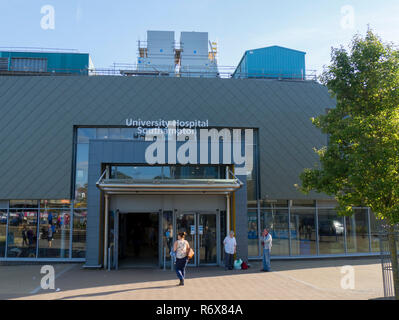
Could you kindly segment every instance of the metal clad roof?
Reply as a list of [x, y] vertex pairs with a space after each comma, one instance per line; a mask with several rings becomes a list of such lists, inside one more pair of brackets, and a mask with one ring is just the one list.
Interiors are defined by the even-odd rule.
[[192, 78], [154, 78], [98, 76], [94, 77], [0, 77], [0, 199], [57, 199], [70, 198], [73, 143], [73, 126], [84, 125], [113, 125], [124, 126], [126, 118], [178, 120], [209, 119], [209, 126], [228, 127], [259, 127], [261, 187], [262, 195], [271, 198], [305, 198], [292, 186], [299, 181], [298, 175], [305, 167], [311, 167], [318, 159], [311, 149], [325, 144], [327, 138], [311, 125], [310, 118], [325, 112], [325, 108], [334, 107], [335, 103], [329, 96], [326, 88], [316, 83], [267, 80], [200, 79]]

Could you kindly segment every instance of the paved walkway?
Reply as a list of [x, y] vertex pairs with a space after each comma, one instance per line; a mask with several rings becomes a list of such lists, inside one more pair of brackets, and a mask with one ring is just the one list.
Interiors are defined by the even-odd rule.
[[[176, 287], [177, 281], [175, 272], [151, 269], [128, 269], [116, 271], [91, 270], [83, 269], [81, 265], [61, 264], [54, 265], [56, 278], [55, 283], [55, 290], [41, 290], [40, 281], [43, 276], [40, 272], [41, 265], [0, 266], [0, 299], [143, 299], [147, 300], [158, 299], [188, 299], [192, 300], [219, 299], [225, 300], [234, 299], [296, 299], [300, 300], [349, 299], [371, 299], [383, 297], [381, 266], [378, 259], [368, 259], [361, 259], [286, 261], [272, 261], [273, 273], [259, 273], [260, 262], [253, 262], [250, 269], [226, 271], [222, 268], [212, 267], [188, 268], [186, 283], [184, 287]], [[343, 289], [341, 286], [342, 278], [346, 275], [341, 273], [342, 267], [347, 265], [353, 266], [355, 278], [355, 289]]]

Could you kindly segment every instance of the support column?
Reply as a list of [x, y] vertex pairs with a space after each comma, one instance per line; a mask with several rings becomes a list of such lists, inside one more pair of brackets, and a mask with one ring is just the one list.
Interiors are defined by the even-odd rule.
[[109, 200], [109, 195], [107, 194], [105, 194], [105, 206], [104, 211], [105, 209], [104, 217], [105, 221], [104, 226], [104, 259], [103, 263], [105, 271], [107, 269], [108, 255], [108, 222]]
[[227, 194], [226, 197], [226, 236], [228, 236], [231, 229], [230, 226], [230, 194]]

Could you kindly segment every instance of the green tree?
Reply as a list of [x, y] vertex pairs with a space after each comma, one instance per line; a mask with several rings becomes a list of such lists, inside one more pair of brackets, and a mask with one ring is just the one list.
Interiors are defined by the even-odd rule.
[[330, 110], [324, 115], [312, 119], [313, 124], [328, 136], [328, 146], [315, 150], [321, 161], [312, 169], [305, 169], [300, 176], [302, 184], [298, 189], [307, 194], [312, 190], [334, 196], [338, 203], [337, 209], [340, 215], [353, 215], [352, 207], [357, 206], [370, 207], [375, 214], [388, 228], [389, 234], [388, 238], [393, 267], [395, 292], [396, 299], [399, 299], [398, 260], [394, 232], [395, 226], [399, 221], [399, 51], [391, 44], [384, 44], [378, 36], [369, 30], [365, 36], [355, 35], [347, 51], [344, 47], [332, 49], [331, 64], [324, 71], [321, 80], [336, 100], [336, 108]]

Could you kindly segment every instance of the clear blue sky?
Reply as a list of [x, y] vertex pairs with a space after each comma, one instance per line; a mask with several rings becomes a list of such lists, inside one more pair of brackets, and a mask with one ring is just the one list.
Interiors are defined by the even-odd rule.
[[[290, 0], [280, 1], [258, 0], [140, 0], [117, 0], [111, 1], [93, 0], [0, 0], [0, 47], [30, 47], [71, 48], [90, 53], [96, 67], [109, 67], [113, 62], [128, 63], [135, 63], [137, 55], [137, 39], [145, 40], [146, 30], [166, 30], [175, 31], [176, 41], [181, 31], [207, 31], [211, 40], [217, 40], [219, 48], [219, 65], [236, 66], [245, 50], [270, 45], [281, 45], [307, 52], [307, 69], [317, 69], [320, 73], [323, 65], [329, 64], [331, 47], [347, 44], [356, 32], [366, 33], [368, 23], [384, 40], [399, 43], [399, 0]], [[42, 30], [40, 23], [43, 16], [40, 12], [43, 5], [52, 5], [55, 10], [55, 30]], [[342, 26], [343, 15], [340, 8], [349, 4], [354, 10], [354, 22]]]

